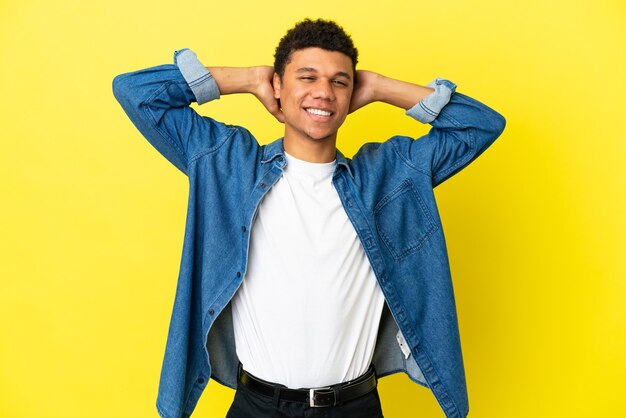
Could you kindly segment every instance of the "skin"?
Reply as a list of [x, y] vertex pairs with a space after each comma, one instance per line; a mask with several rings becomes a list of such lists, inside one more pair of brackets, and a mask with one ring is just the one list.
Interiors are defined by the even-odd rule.
[[[274, 73], [273, 67], [266, 66], [246, 67], [207, 67], [217, 83], [221, 94], [252, 93], [278, 121], [285, 124], [284, 145], [286, 152], [297, 158], [311, 162], [332, 162], [335, 158], [337, 134], [347, 115], [373, 102], [380, 101], [405, 109], [410, 108], [435, 90], [423, 86], [387, 77], [371, 71], [359, 70], [356, 75], [356, 84], [351, 59], [343, 53], [315, 48], [307, 48], [292, 52], [282, 77]], [[317, 109], [331, 113], [322, 115], [311, 114], [310, 109]]]
[[[353, 90], [353, 81], [354, 77], [351, 59], [342, 53], [334, 51], [328, 51], [318, 48], [308, 48], [293, 52], [282, 77], [276, 74], [273, 76], [274, 98], [280, 101], [285, 121], [284, 147], [287, 152], [295, 157], [315, 162], [323, 162], [332, 161], [335, 156], [335, 147], [338, 130], [348, 114]], [[323, 115], [310, 113], [315, 110], [324, 111]]]

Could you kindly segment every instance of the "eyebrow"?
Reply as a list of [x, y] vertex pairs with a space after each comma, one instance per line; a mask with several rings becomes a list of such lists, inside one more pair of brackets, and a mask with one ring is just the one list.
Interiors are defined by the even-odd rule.
[[[311, 72], [316, 73], [318, 72], [315, 68], [311, 67], [301, 67], [296, 70], [296, 73], [306, 73]], [[335, 77], [343, 77], [349, 80], [351, 80], [351, 78], [349, 74], [345, 72], [341, 71], [335, 74]]]

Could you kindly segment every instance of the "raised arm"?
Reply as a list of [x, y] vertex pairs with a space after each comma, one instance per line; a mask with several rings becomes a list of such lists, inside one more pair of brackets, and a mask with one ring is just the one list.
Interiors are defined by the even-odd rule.
[[359, 70], [356, 76], [356, 82], [351, 101], [350, 113], [370, 103], [378, 101], [384, 102], [407, 110], [434, 91], [434, 89], [403, 81], [390, 78], [371, 71]]
[[368, 71], [357, 71], [357, 82], [352, 98], [350, 111], [354, 111], [372, 102], [381, 101], [405, 109], [406, 114], [423, 123], [430, 123], [433, 127], [427, 135], [414, 140], [408, 137], [398, 138], [401, 154], [418, 169], [431, 175], [433, 188], [461, 170], [475, 159], [498, 138], [503, 131], [506, 123], [504, 117], [489, 107], [469, 97], [455, 91], [457, 86], [448, 80], [436, 79], [424, 86], [393, 79]]
[[[143, 135], [159, 152], [184, 173], [187, 173], [188, 163], [195, 155], [218, 147], [231, 135], [233, 127], [200, 115], [189, 106], [193, 101], [202, 104], [219, 98], [221, 94], [242, 93], [253, 93], [279, 121], [282, 115], [272, 94], [271, 81], [274, 73], [271, 67], [230, 68], [226, 67], [204, 67], [197, 58], [195, 53], [187, 48], [174, 52], [174, 64], [157, 66], [116, 76], [113, 81], [113, 93], [132, 122]], [[268, 96], [274, 101], [274, 109]]]

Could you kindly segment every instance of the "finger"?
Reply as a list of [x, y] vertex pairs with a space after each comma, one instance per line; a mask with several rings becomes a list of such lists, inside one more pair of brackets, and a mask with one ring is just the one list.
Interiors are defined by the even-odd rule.
[[267, 109], [279, 122], [284, 123], [285, 119], [284, 120], [284, 115], [276, 100], [273, 100], [269, 103], [265, 105]]
[[350, 104], [348, 113], [352, 113], [363, 106], [358, 99], [353, 97]]

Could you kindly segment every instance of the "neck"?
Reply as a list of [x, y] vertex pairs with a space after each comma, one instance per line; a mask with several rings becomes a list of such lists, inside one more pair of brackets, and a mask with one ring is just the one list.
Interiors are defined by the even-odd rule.
[[295, 139], [291, 136], [285, 135], [283, 142], [284, 148], [285, 151], [292, 156], [304, 161], [316, 163], [325, 163], [334, 161], [336, 157], [336, 137], [321, 140], [303, 139]]

